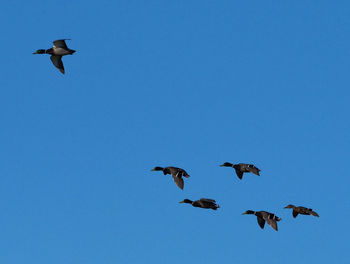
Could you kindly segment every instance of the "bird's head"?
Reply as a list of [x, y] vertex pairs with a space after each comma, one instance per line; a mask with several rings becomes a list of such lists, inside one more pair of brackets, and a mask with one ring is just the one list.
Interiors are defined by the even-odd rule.
[[163, 171], [164, 168], [160, 167], [156, 167], [151, 170], [152, 171]]
[[182, 201], [178, 203], [188, 203], [192, 204], [192, 201], [188, 199], [185, 199]]
[[233, 164], [228, 162], [226, 162], [221, 165], [219, 166], [224, 167], [233, 167]]
[[45, 54], [46, 52], [46, 50], [42, 49], [40, 49], [35, 52], [32, 54]]

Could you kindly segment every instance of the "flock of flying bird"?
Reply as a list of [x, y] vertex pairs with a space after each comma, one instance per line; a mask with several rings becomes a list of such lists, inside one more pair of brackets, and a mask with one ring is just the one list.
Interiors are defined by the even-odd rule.
[[[76, 51], [68, 48], [65, 41], [69, 39], [53, 40], [53, 47], [49, 49], [40, 49], [32, 54], [51, 54], [50, 58], [55, 67], [59, 69], [61, 73], [65, 73], [64, 66], [62, 60], [62, 56], [74, 54]], [[251, 214], [256, 215], [259, 226], [263, 229], [266, 221], [274, 230], [278, 231], [277, 222], [282, 219], [272, 213], [265, 211], [256, 211], [248, 210], [242, 214]], [[156, 167], [151, 171], [162, 171], [164, 175], [170, 174], [179, 188], [183, 190], [184, 186], [184, 182], [183, 177], [187, 178], [190, 177], [187, 172], [183, 169], [175, 167]], [[239, 179], [242, 179], [244, 173], [252, 173], [260, 176], [260, 170], [252, 164], [246, 164], [242, 163], [236, 164], [225, 162], [221, 167], [230, 167], [234, 168]], [[217, 210], [219, 207], [214, 199], [201, 198], [201, 199], [194, 201], [185, 199], [179, 203], [188, 203], [195, 207]], [[312, 215], [318, 217], [320, 216], [315, 212], [312, 209], [300, 206], [290, 205], [284, 207], [293, 209], [292, 214], [294, 218], [299, 214], [304, 215]]]
[[[266, 221], [274, 230], [278, 231], [277, 222], [282, 219], [272, 213], [265, 211], [258, 211], [248, 210], [242, 214], [251, 214], [256, 215], [259, 226], [263, 229]], [[183, 190], [184, 186], [184, 182], [183, 177], [187, 178], [191, 177], [184, 169], [175, 167], [156, 167], [151, 171], [162, 171], [164, 175], [170, 174], [173, 178], [176, 184], [179, 188]], [[226, 162], [219, 166], [224, 167], [230, 167], [234, 168], [239, 179], [242, 180], [244, 173], [252, 173], [256, 175], [260, 176], [260, 171], [257, 167], [252, 164], [238, 163], [240, 164], [234, 164]], [[185, 203], [192, 204], [193, 207], [200, 207], [200, 208], [217, 210], [220, 206], [216, 202], [215, 200], [206, 198], [202, 198], [198, 200], [194, 201], [189, 199], [185, 199], [179, 203]], [[291, 204], [284, 208], [289, 208], [293, 209], [292, 214], [294, 218], [299, 214], [304, 215], [312, 215], [318, 217], [320, 216], [310, 208], [308, 208], [301, 206], [295, 206]]]

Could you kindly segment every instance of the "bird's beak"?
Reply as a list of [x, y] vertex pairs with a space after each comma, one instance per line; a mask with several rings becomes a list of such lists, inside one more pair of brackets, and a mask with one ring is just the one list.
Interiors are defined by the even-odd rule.
[[180, 201], [182, 202], [178, 202], [180, 203], [184, 203], [184, 201]]
[[150, 170], [153, 171], [155, 171], [155, 169]]
[[248, 214], [246, 213], [248, 212], [244, 212], [244, 213], [241, 214], [243, 215]]
[[36, 52], [32, 53], [34, 54], [38, 54], [37, 50]]
[[225, 166], [223, 165], [223, 164], [219, 166], [221, 167]]

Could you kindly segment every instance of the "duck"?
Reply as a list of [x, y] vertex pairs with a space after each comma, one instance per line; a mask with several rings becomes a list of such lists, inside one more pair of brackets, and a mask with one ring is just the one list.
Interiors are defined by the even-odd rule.
[[206, 209], [209, 209], [216, 210], [221, 207], [220, 206], [216, 204], [216, 201], [212, 199], [202, 198], [199, 200], [194, 201], [187, 199], [185, 199], [182, 201], [178, 203], [187, 203], [192, 204], [193, 207], [198, 207]]
[[319, 215], [310, 208], [302, 207], [304, 206], [295, 206], [291, 204], [290, 204], [283, 208], [287, 209], [289, 208], [293, 209], [292, 214], [295, 219], [298, 215], [298, 214], [305, 215], [312, 215], [316, 217], [319, 217]]
[[250, 172], [256, 175], [260, 176], [260, 169], [259, 169], [252, 164], [238, 163], [240, 164], [234, 164], [227, 162], [226, 162], [219, 166], [224, 167], [232, 167], [234, 168], [239, 179], [242, 180], [244, 172], [245, 173], [246, 173]]
[[248, 210], [241, 215], [252, 214], [258, 217], [257, 218], [258, 223], [262, 230], [264, 227], [266, 221], [274, 230], [278, 231], [278, 229], [277, 222], [281, 220], [281, 218], [280, 218], [274, 214], [266, 211], [256, 211]]
[[163, 173], [164, 175], [171, 174], [172, 178], [173, 176], [174, 181], [179, 188], [183, 190], [184, 186], [184, 181], [182, 177], [189, 178], [190, 176], [185, 170], [180, 168], [174, 167], [168, 166], [170, 167], [158, 167], [158, 166], [151, 170], [152, 171], [163, 171]]
[[65, 41], [70, 39], [61, 39], [53, 41], [53, 47], [49, 49], [45, 50], [46, 49], [40, 49], [33, 53], [34, 54], [51, 54], [50, 58], [55, 67], [59, 69], [59, 71], [63, 74], [65, 74], [65, 71], [64, 66], [62, 60], [62, 56], [75, 54], [74, 53], [77, 51], [68, 48]]

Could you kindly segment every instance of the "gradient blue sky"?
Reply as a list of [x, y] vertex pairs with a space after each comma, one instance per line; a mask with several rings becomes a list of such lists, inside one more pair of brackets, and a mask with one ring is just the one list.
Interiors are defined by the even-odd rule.
[[[2, 48], [0, 113], [1, 117], [0, 218], [0, 263], [8, 264], [183, 263], [349, 263], [349, 184], [348, 165], [350, 144], [349, 109], [350, 1], [344, 1], [132, 1], [70, 1], [3, 1], [0, 13]], [[71, 38], [67, 45], [78, 52], [63, 58], [67, 75], [62, 75], [51, 63], [48, 55], [31, 55], [37, 48], [50, 48], [54, 39]], [[240, 215], [247, 209], [272, 211], [282, 218], [277, 233], [268, 226], [261, 230], [254, 217]], [[171, 165], [185, 168], [191, 176], [185, 183], [184, 192], [177, 188], [170, 176], [150, 171], [156, 165], [164, 166]], [[247, 175], [239, 182], [232, 169], [218, 167], [224, 162], [252, 162], [261, 169], [261, 177]], [[215, 198], [221, 207], [218, 211], [205, 210], [177, 203], [185, 198], [197, 199], [202, 197]], [[320, 214], [320, 218], [303, 216], [293, 219], [290, 211], [282, 208], [289, 203], [311, 207]]]

